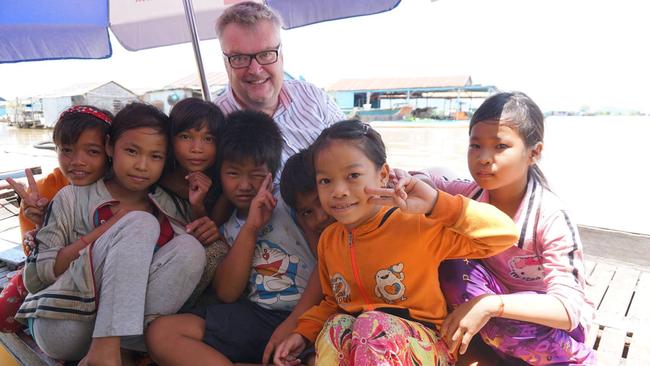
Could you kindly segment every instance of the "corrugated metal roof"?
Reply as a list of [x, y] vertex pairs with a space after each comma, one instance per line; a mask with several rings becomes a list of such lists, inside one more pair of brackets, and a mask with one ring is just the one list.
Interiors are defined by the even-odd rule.
[[377, 78], [355, 79], [342, 79], [336, 82], [327, 88], [328, 91], [353, 91], [376, 90], [393, 90], [416, 89], [436, 88], [447, 87], [464, 87], [472, 84], [471, 76], [467, 75], [462, 75], [458, 76], [438, 77], [417, 77], [395, 78]]

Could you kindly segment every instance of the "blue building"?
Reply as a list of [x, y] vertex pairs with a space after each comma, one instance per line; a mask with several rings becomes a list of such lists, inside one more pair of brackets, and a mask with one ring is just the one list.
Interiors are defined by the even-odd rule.
[[484, 99], [498, 91], [497, 87], [488, 85], [473, 84], [471, 76], [465, 76], [437, 77], [388, 78], [364, 79], [341, 79], [327, 88], [329, 94], [333, 96], [340, 107], [344, 110], [349, 111], [353, 109], [371, 110], [381, 110], [406, 108], [433, 110], [439, 118], [452, 118], [463, 115], [470, 115]]

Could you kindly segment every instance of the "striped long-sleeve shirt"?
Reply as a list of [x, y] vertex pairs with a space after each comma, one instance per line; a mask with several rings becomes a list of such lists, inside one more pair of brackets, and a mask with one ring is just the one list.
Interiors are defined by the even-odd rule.
[[[583, 250], [577, 228], [560, 199], [533, 179], [529, 179], [525, 195], [514, 217], [520, 236], [517, 245], [495, 256], [481, 260], [486, 266], [510, 292], [533, 291], [552, 295], [562, 302], [569, 316], [572, 330], [580, 324], [586, 329], [593, 320], [594, 306], [585, 294], [585, 274]], [[428, 173], [435, 187], [451, 194], [460, 194], [481, 202], [489, 202], [489, 193], [474, 182], [464, 180], [450, 180]]]

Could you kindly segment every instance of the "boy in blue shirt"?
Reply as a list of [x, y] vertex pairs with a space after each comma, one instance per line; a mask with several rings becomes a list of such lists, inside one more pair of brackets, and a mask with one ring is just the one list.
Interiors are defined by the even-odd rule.
[[236, 209], [221, 229], [231, 248], [216, 270], [213, 285], [218, 298], [222, 303], [195, 310], [191, 313], [163, 317], [152, 323], [147, 333], [147, 340], [152, 359], [161, 364], [192, 364], [229, 365], [233, 362], [260, 363], [265, 346], [275, 328], [287, 318], [303, 293], [315, 265], [315, 258], [292, 216], [290, 208], [281, 199], [273, 194], [273, 178], [280, 165], [283, 140], [279, 128], [271, 118], [263, 113], [251, 111], [238, 111], [229, 115], [219, 140], [218, 164], [223, 192]]

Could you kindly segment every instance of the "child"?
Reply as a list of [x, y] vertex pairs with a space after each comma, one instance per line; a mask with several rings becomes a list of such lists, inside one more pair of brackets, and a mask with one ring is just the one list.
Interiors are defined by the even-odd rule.
[[[29, 188], [26, 190], [10, 178], [7, 180], [21, 198], [21, 205], [19, 213], [19, 220], [23, 242], [23, 250], [27, 256], [30, 250], [27, 243], [33, 243], [33, 235], [31, 231], [42, 224], [45, 207], [59, 190], [70, 183], [74, 185], [84, 186], [93, 183], [103, 176], [106, 166], [105, 139], [113, 117], [110, 112], [91, 106], [73, 106], [62, 112], [54, 128], [53, 135], [59, 166], [45, 178], [35, 181], [30, 170], [26, 171]], [[14, 332], [20, 328], [21, 324], [15, 321], [14, 316], [28, 292], [23, 283], [22, 270], [13, 276], [0, 294], [0, 331], [9, 333]]]
[[281, 175], [280, 186], [280, 192], [283, 199], [286, 204], [295, 211], [297, 222], [304, 233], [314, 254], [317, 254], [317, 246], [320, 235], [325, 228], [335, 220], [325, 212], [318, 198], [314, 171], [310, 153], [306, 150], [302, 150], [289, 158], [286, 162]]
[[[461, 344], [461, 354], [474, 334], [479, 333], [484, 341], [507, 360], [519, 359], [531, 364], [596, 364], [594, 352], [584, 344], [585, 332], [593, 317], [594, 306], [585, 296], [585, 275], [582, 247], [577, 229], [559, 199], [549, 190], [547, 182], [538, 165], [543, 146], [544, 118], [540, 109], [528, 96], [519, 92], [497, 94], [487, 99], [475, 112], [469, 125], [470, 139], [468, 154], [468, 165], [475, 182], [457, 180], [448, 181], [442, 177], [429, 177], [435, 187], [453, 194], [462, 194], [482, 202], [489, 202], [514, 219], [521, 234], [518, 244], [498, 255], [484, 259], [480, 262], [459, 260], [443, 262], [440, 269], [441, 285], [447, 301], [454, 309], [443, 325], [443, 332]], [[495, 311], [497, 303], [497, 317], [490, 319], [489, 315]]]
[[77, 360], [84, 357], [81, 364], [120, 364], [120, 348], [145, 350], [142, 334], [145, 324], [158, 315], [175, 313], [187, 298], [198, 281], [205, 261], [204, 249], [195, 238], [184, 233], [188, 210], [155, 185], [162, 172], [166, 155], [168, 118], [154, 107], [140, 103], [131, 103], [115, 116], [105, 149], [113, 165], [105, 178], [87, 186], [68, 186], [59, 191], [47, 209], [43, 225], [36, 235], [36, 246], [28, 258], [24, 272], [25, 285], [30, 292], [16, 317], [27, 321], [38, 346], [50, 357], [63, 360]]
[[[229, 115], [219, 143], [219, 171], [224, 194], [237, 209], [221, 229], [231, 249], [218, 267], [213, 280], [213, 286], [219, 300], [224, 303], [195, 310], [193, 314], [176, 315], [155, 320], [146, 335], [153, 360], [161, 364], [196, 364], [228, 365], [232, 362], [261, 363], [264, 347], [275, 328], [290, 314], [304, 290], [315, 264], [315, 259], [285, 204], [272, 195], [273, 176], [280, 166], [283, 141], [279, 128], [267, 114], [251, 111], [238, 111]], [[245, 292], [247, 297], [240, 299]]]
[[[318, 198], [316, 183], [311, 156], [307, 150], [302, 150], [289, 158], [286, 162], [281, 175], [280, 186], [281, 195], [286, 204], [295, 212], [297, 222], [307, 239], [313, 254], [316, 255], [318, 241], [322, 231], [335, 220], [325, 212]], [[307, 310], [322, 301], [322, 292], [317, 272], [313, 271], [303, 294], [288, 318], [283, 321], [274, 331], [265, 349], [263, 359], [264, 364], [268, 363], [276, 346], [293, 331], [297, 324], [298, 318]], [[314, 357], [310, 356], [306, 363], [310, 365], [314, 365]]]
[[[216, 176], [217, 140], [218, 134], [224, 123], [224, 117], [218, 107], [212, 103], [198, 98], [188, 98], [181, 101], [174, 106], [170, 114], [170, 132], [171, 152], [170, 165], [160, 181], [161, 186], [169, 190], [179, 197], [189, 202], [194, 216], [209, 219], [221, 190], [219, 184], [213, 184], [211, 177]], [[218, 237], [218, 230], [214, 224], [208, 228], [203, 225], [198, 226], [193, 230], [198, 233], [199, 240], [205, 244], [212, 243]]]
[[216, 177], [217, 139], [225, 122], [223, 114], [217, 106], [210, 102], [197, 98], [187, 98], [177, 103], [171, 110], [169, 135], [171, 152], [168, 166], [160, 181], [161, 186], [178, 197], [188, 202], [195, 220], [187, 225], [186, 230], [193, 235], [205, 246], [206, 256], [206, 264], [203, 276], [184, 308], [192, 306], [207, 287], [213, 278], [216, 267], [227, 251], [227, 245], [222, 241], [217, 226], [219, 222], [223, 223], [227, 217], [224, 211], [232, 212], [230, 206], [220, 198], [221, 188], [218, 179], [214, 182], [212, 177]]
[[[54, 127], [53, 134], [53, 141], [55, 145], [59, 167], [47, 176], [37, 182], [33, 181], [33, 177], [28, 173], [29, 190], [25, 190], [10, 179], [8, 180], [22, 199], [19, 219], [22, 236], [41, 224], [44, 216], [44, 210], [49, 202], [60, 189], [69, 184], [81, 186], [94, 183], [104, 175], [106, 164], [105, 141], [113, 117], [111, 113], [105, 110], [86, 105], [71, 107], [62, 112]], [[29, 248], [24, 248], [26, 255]]]
[[318, 247], [319, 274], [325, 299], [302, 316], [295, 331], [276, 350], [274, 361], [281, 365], [297, 364], [296, 356], [310, 342], [316, 342], [317, 364], [348, 364], [353, 365], [402, 364], [445, 365], [455, 360], [440, 337], [437, 329], [446, 317], [446, 308], [438, 282], [437, 266], [443, 259], [490, 256], [506, 249], [516, 241], [517, 235], [512, 220], [493, 207], [473, 202], [463, 197], [440, 193], [414, 178], [406, 179], [395, 188], [381, 188], [388, 183], [389, 174], [384, 145], [379, 134], [368, 126], [357, 121], [341, 121], [324, 130], [312, 147], [319, 197], [323, 208], [338, 221], [327, 227], [321, 236]]

